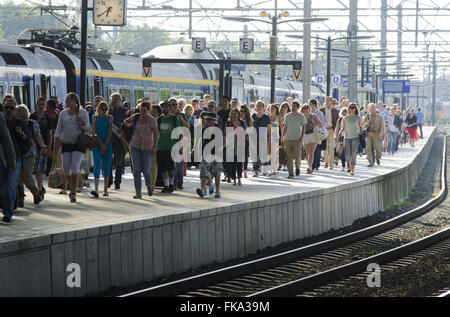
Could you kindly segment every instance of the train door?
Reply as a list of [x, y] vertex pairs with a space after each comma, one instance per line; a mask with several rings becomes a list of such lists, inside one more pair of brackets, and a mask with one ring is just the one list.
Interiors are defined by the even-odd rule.
[[12, 83], [10, 86], [10, 92], [15, 98], [18, 105], [23, 104], [27, 105], [30, 109], [29, 92], [29, 88], [23, 83]]
[[50, 78], [45, 76], [46, 75], [41, 74], [40, 77], [40, 96], [43, 96], [46, 100], [50, 97], [49, 90], [49, 86]]
[[225, 80], [225, 90], [224, 95], [226, 95], [231, 98], [237, 98], [241, 103], [244, 99], [244, 78], [242, 77], [229, 76], [227, 73]]
[[105, 97], [103, 91], [104, 91], [103, 84], [103, 78], [101, 77], [96, 76], [95, 78], [94, 76], [94, 97], [99, 95]]

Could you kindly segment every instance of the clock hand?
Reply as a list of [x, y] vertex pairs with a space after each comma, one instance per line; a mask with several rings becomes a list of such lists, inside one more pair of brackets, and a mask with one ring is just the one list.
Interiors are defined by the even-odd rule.
[[109, 12], [106, 13], [106, 17], [108, 17], [109, 14], [112, 8], [113, 7], [109, 7], [107, 11]]
[[103, 12], [102, 13], [97, 15], [97, 17], [99, 17], [105, 14], [106, 13], [108, 13], [109, 15], [109, 13], [112, 8], [113, 7], [108, 7], [108, 9]]

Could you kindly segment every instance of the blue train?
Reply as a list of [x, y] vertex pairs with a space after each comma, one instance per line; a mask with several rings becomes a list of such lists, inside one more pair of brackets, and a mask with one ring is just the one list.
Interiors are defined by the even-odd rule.
[[[79, 43], [75, 36], [77, 30], [27, 30], [31, 39], [20, 39], [18, 45], [0, 44], [0, 98], [7, 93], [12, 93], [20, 103], [27, 104], [32, 112], [38, 96], [50, 97], [55, 96], [62, 102], [67, 92], [80, 92]], [[219, 95], [219, 67], [215, 65], [185, 64], [154, 64], [152, 68], [152, 78], [142, 77], [142, 58], [132, 53], [128, 55], [122, 52], [110, 53], [103, 50], [90, 48], [87, 55], [87, 100], [93, 100], [95, 95], [101, 95], [108, 100], [112, 93], [118, 92], [133, 105], [141, 98], [146, 97], [155, 102], [166, 100], [169, 96], [184, 97], [188, 103], [194, 98], [199, 98], [207, 93], [217, 100]], [[231, 95], [246, 103], [260, 99], [266, 102], [270, 101], [270, 79], [260, 74], [245, 71], [231, 73]], [[190, 45], [177, 44], [157, 47], [145, 55], [163, 58], [197, 58], [214, 59], [229, 58], [226, 52], [209, 49], [199, 55], [191, 50]], [[276, 98], [278, 102], [290, 97], [302, 99], [302, 83], [277, 77], [276, 86]], [[325, 95], [322, 87], [311, 85], [311, 96], [323, 100]]]

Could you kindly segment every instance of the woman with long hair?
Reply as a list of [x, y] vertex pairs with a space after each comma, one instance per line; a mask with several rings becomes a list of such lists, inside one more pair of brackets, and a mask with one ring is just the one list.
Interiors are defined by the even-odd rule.
[[[81, 106], [79, 98], [76, 93], [71, 92], [66, 95], [65, 104], [65, 109], [61, 111], [58, 122], [55, 134], [55, 145], [62, 148], [62, 162], [64, 174], [69, 179], [70, 193], [69, 197], [71, 202], [76, 203], [76, 193], [78, 181], [78, 175], [80, 172], [80, 167], [84, 154], [85, 150], [79, 146], [78, 141], [79, 137], [83, 130], [88, 132], [90, 128], [88, 113]], [[61, 146], [60, 140], [62, 140], [62, 144]]]
[[272, 104], [270, 107], [271, 131], [272, 136], [271, 137], [271, 155], [270, 153], [271, 164], [269, 176], [275, 175], [279, 167], [279, 158], [280, 136], [280, 130], [282, 130], [283, 121], [279, 110], [279, 106], [276, 104]]
[[356, 163], [356, 160], [359, 142], [359, 132], [362, 130], [361, 119], [359, 116], [357, 104], [353, 102], [349, 104], [348, 110], [349, 114], [342, 118], [342, 127], [339, 134], [344, 135], [344, 148], [345, 158], [347, 162], [349, 167], [350, 173], [353, 177]]
[[[240, 114], [239, 109], [235, 108], [230, 111], [230, 116], [229, 120], [226, 125], [227, 128], [233, 128], [235, 133], [234, 137], [233, 160], [232, 162], [227, 161], [227, 169], [229, 177], [233, 180], [233, 185], [237, 185], [241, 186], [242, 170], [242, 158], [238, 157], [239, 149], [245, 147], [245, 134], [247, 127], [245, 121], [240, 118]], [[232, 141], [227, 139], [227, 143]], [[239, 181], [236, 183], [236, 178]]]
[[134, 127], [134, 132], [130, 144], [130, 152], [133, 165], [133, 171], [134, 183], [136, 194], [132, 197], [138, 200], [142, 198], [141, 190], [142, 186], [141, 178], [141, 174], [143, 174], [145, 179], [145, 184], [147, 187], [147, 192], [149, 196], [153, 196], [151, 168], [151, 162], [155, 155], [159, 136], [158, 124], [155, 118], [150, 115], [150, 108], [151, 104], [148, 102], [142, 102], [139, 114], [135, 114], [124, 120], [124, 124], [129, 127]]
[[[337, 145], [337, 142], [344, 142], [344, 136], [341, 132], [341, 131], [343, 127], [343, 118], [348, 115], [348, 108], [346, 107], [342, 107], [339, 113], [339, 117], [336, 124], [335, 135], [335, 140]], [[345, 151], [341, 151], [343, 152], [339, 154], [337, 154], [338, 156], [341, 160], [342, 167], [341, 172], [345, 171], [346, 166], [346, 162]], [[351, 169], [348, 168], [349, 173]], [[348, 163], [347, 166], [348, 167]]]
[[307, 174], [312, 174], [313, 172], [312, 166], [314, 158], [314, 154], [316, 147], [319, 142], [318, 138], [314, 130], [315, 126], [322, 127], [322, 124], [319, 118], [310, 112], [312, 110], [308, 104], [304, 104], [301, 108], [301, 112], [305, 117], [307, 122], [306, 124], [306, 128], [303, 140], [303, 143], [305, 148], [308, 167], [307, 170]]
[[260, 155], [265, 152], [259, 147], [260, 143], [265, 144], [259, 138], [260, 136], [259, 129], [266, 129], [266, 135], [261, 137], [265, 137], [267, 141], [267, 154], [270, 154], [271, 132], [271, 124], [270, 117], [265, 113], [266, 107], [265, 103], [261, 99], [255, 102], [256, 113], [252, 115], [253, 122], [253, 126], [255, 130], [256, 134], [257, 144], [255, 145], [256, 151], [256, 160], [253, 164], [254, 173], [253, 177], [258, 177], [260, 168], [263, 164], [267, 164], [267, 155]]
[[111, 169], [112, 153], [112, 145], [110, 141], [113, 131], [112, 132], [113, 117], [108, 114], [108, 106], [106, 102], [102, 101], [99, 104], [93, 117], [93, 130], [98, 136], [100, 140], [100, 146], [93, 150], [94, 170], [94, 176], [95, 190], [90, 193], [95, 197], [99, 197], [98, 192], [100, 174], [101, 166], [104, 179], [104, 189], [103, 196], [109, 196], [108, 191], [108, 186]]
[[[240, 118], [246, 123], [247, 127], [252, 127], [253, 125], [253, 120], [250, 114], [250, 110], [248, 106], [244, 104], [240, 106]], [[246, 135], [245, 139], [245, 159], [243, 173], [244, 171], [244, 178], [247, 178], [247, 173], [249, 154], [249, 140], [248, 135]]]
[[409, 140], [411, 147], [415, 147], [415, 141], [417, 137], [417, 129], [418, 125], [417, 122], [417, 118], [414, 113], [414, 110], [411, 108], [407, 114], [407, 116], [405, 120], [406, 126], [405, 130], [409, 136]]

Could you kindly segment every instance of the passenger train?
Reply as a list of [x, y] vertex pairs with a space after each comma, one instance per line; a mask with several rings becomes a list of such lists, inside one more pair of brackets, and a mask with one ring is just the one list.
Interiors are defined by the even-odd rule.
[[[7, 93], [12, 93], [19, 103], [25, 103], [33, 112], [35, 102], [39, 96], [49, 97], [54, 95], [60, 101], [64, 100], [66, 92], [80, 92], [80, 54], [79, 43], [75, 36], [76, 30], [29, 30], [30, 39], [20, 39], [17, 45], [7, 44], [0, 44], [0, 99]], [[87, 54], [87, 85], [86, 100], [93, 100], [95, 95], [102, 95], [107, 101], [112, 93], [118, 92], [134, 106], [139, 98], [147, 97], [154, 102], [166, 100], [171, 96], [184, 98], [189, 102], [195, 97], [200, 98], [207, 93], [217, 100], [219, 96], [219, 66], [212, 64], [205, 65], [195, 64], [152, 64], [152, 77], [147, 78], [142, 76], [142, 57], [132, 53], [128, 55], [122, 52], [111, 53], [90, 47]], [[270, 101], [270, 78], [249, 71], [231, 72], [231, 95], [246, 103], [260, 99], [266, 102]], [[213, 59], [230, 58], [226, 52], [208, 49], [200, 54], [194, 53], [189, 45], [177, 44], [157, 47], [144, 55], [159, 58], [190, 58]], [[289, 97], [302, 99], [302, 83], [276, 77], [276, 100], [279, 102]], [[311, 97], [323, 100], [325, 96], [323, 88], [319, 85], [311, 85]]]

